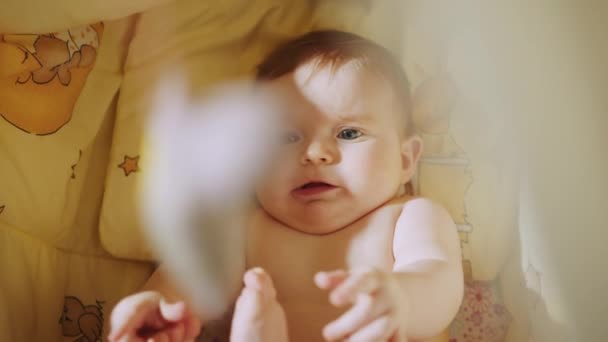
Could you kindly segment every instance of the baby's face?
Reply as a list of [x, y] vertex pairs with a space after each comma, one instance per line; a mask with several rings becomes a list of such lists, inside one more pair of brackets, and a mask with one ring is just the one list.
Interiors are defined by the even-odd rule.
[[282, 138], [282, 146], [273, 166], [257, 188], [257, 197], [262, 207], [274, 218], [300, 231], [316, 234], [328, 233], [348, 225], [392, 198], [398, 193], [401, 184], [405, 183], [411, 175], [412, 163], [404, 160], [403, 149], [409, 142], [403, 138], [403, 121], [398, 119], [397, 103], [392, 90], [387, 82], [349, 63], [334, 71], [329, 67], [314, 69], [310, 64], [299, 67], [296, 71], [271, 82], [270, 86], [285, 100], [289, 112], [285, 113], [288, 123]]

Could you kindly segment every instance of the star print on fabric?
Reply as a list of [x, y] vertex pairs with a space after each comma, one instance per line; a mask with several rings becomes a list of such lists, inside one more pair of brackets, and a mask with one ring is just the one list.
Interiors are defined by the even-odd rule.
[[122, 169], [124, 171], [124, 175], [128, 177], [131, 173], [140, 171], [139, 170], [138, 162], [139, 160], [139, 156], [129, 157], [131, 156], [125, 155], [122, 163], [117, 166]]
[[0, 205], [0, 214], [2, 214], [3, 210], [4, 212], [5, 206], [6, 205], [2, 205], [1, 207]]

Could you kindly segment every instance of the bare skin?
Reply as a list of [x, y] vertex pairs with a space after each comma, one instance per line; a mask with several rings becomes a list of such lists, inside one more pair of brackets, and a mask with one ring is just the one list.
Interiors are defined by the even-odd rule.
[[[394, 263], [392, 251], [393, 228], [401, 211], [401, 204], [395, 203], [381, 208], [339, 231], [325, 235], [311, 235], [287, 228], [261, 211], [253, 217], [248, 240], [247, 265], [264, 268], [272, 278], [276, 287], [278, 299], [286, 311], [289, 328], [294, 341], [323, 341], [322, 333], [324, 326], [346, 311], [331, 304], [328, 299], [328, 293], [314, 284], [315, 275], [320, 271], [342, 270], [376, 268], [390, 272]], [[276, 246], [271, 249], [262, 246]]]
[[[353, 289], [338, 288], [353, 274], [359, 274], [371, 270], [391, 274], [398, 265], [393, 254], [393, 245], [397, 223], [405, 204], [409, 201], [418, 199], [403, 197], [385, 204], [352, 224], [332, 233], [324, 235], [313, 235], [287, 228], [260, 209], [253, 217], [249, 229], [247, 260], [248, 267], [263, 268], [272, 279], [276, 293], [277, 302], [272, 301], [272, 305], [280, 304], [285, 311], [290, 341], [308, 341], [341, 340], [345, 337], [340, 335], [341, 331], [329, 323], [338, 319], [350, 309], [355, 307], [357, 300], [340, 301], [335, 298], [342, 294], [358, 293]], [[416, 339], [420, 341], [447, 341], [447, 337], [438, 331], [438, 336]], [[406, 341], [405, 332], [403, 335], [395, 334], [381, 339], [387, 341]], [[232, 327], [246, 325], [239, 315], [235, 314]], [[281, 326], [283, 319], [277, 320], [273, 317], [268, 316], [263, 318], [270, 321], [272, 326]], [[274, 341], [260, 330], [263, 341]], [[351, 336], [352, 341], [370, 341], [365, 338], [355, 339]], [[231, 341], [246, 341], [237, 339]]]
[[285, 314], [283, 309], [277, 300], [276, 293], [272, 280], [268, 274], [260, 268], [255, 268], [248, 271], [244, 277], [244, 287], [236, 303], [230, 339], [232, 341], [240, 341], [263, 342], [269, 341], [284, 342], [289, 341]]

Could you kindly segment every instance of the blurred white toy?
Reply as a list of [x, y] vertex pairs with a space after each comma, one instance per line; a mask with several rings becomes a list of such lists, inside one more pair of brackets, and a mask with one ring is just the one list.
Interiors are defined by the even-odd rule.
[[267, 166], [275, 142], [278, 114], [277, 105], [266, 93], [250, 84], [234, 84], [219, 88], [204, 99], [193, 99], [188, 96], [185, 79], [171, 78], [163, 81], [146, 131], [146, 173], [140, 190], [143, 219], [151, 244], [168, 270], [191, 298], [195, 309], [205, 308], [206, 312], [220, 315], [230, 304], [229, 298], [239, 292], [243, 272], [227, 270], [245, 270], [245, 252], [244, 210], [251, 204], [253, 183]]

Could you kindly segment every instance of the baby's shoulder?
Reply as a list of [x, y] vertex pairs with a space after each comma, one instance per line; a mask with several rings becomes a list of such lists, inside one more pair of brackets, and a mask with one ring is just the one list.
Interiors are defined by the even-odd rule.
[[415, 196], [405, 195], [394, 199], [385, 204], [384, 207], [388, 207], [397, 209], [400, 211], [400, 215], [407, 216], [413, 215], [420, 216], [418, 215], [427, 216], [440, 216], [449, 215], [446, 209], [438, 202], [426, 197], [420, 196]]
[[396, 222], [396, 227], [414, 227], [418, 229], [424, 228], [429, 229], [433, 227], [439, 228], [446, 227], [450, 229], [456, 228], [450, 212], [440, 203], [429, 198], [418, 196], [409, 196], [405, 198], [395, 199], [392, 205], [399, 206], [399, 216]]
[[388, 207], [395, 208], [393, 207], [402, 208], [408, 207], [409, 208], [414, 207], [419, 208], [426, 207], [439, 206], [438, 203], [428, 198], [422, 196], [402, 195], [391, 200], [385, 203], [382, 207]]

